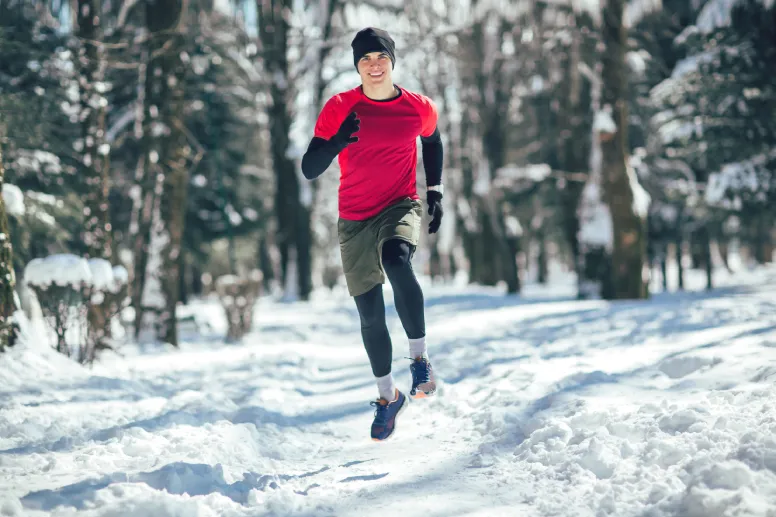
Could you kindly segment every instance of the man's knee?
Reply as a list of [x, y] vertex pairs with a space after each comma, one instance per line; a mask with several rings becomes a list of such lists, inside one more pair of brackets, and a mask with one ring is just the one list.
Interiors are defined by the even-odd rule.
[[382, 258], [383, 266], [387, 271], [392, 270], [399, 270], [407, 267], [410, 265], [414, 247], [409, 242], [399, 239], [390, 239], [383, 244], [382, 253]]
[[369, 328], [384, 325], [385, 315], [381, 296], [382, 294], [382, 285], [377, 285], [369, 291], [354, 298], [356, 303], [361, 322], [361, 328]]

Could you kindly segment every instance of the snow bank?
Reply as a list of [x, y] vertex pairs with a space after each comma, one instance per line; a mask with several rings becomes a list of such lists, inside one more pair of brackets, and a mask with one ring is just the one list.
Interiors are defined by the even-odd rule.
[[6, 212], [10, 216], [19, 217], [25, 214], [24, 196], [21, 190], [15, 185], [4, 183], [2, 189], [2, 194]]
[[[773, 516], [776, 487], [776, 317], [773, 299], [776, 267], [757, 269], [731, 287], [710, 293], [661, 294], [639, 302], [576, 301], [571, 295], [516, 298], [487, 287], [426, 286], [429, 350], [439, 382], [439, 396], [410, 404], [397, 427], [397, 435], [384, 446], [368, 439], [376, 389], [361, 342], [360, 327], [350, 298], [343, 296], [290, 304], [263, 299], [253, 338], [234, 346], [185, 341], [176, 350], [144, 351], [139, 345], [120, 359], [103, 358], [92, 370], [23, 346], [0, 357], [0, 478], [8, 481], [1, 508], [8, 515], [52, 515], [194, 515], [232, 517], [251, 515], [465, 515], [703, 517]], [[403, 330], [397, 316], [389, 311], [388, 329], [396, 338], [394, 370], [398, 388], [408, 389], [409, 377]], [[184, 309], [219, 315], [218, 302], [201, 300]]]

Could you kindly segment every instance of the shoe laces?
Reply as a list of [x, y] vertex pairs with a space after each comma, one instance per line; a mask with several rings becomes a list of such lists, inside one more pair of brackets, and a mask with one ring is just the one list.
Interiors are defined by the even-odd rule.
[[413, 363], [410, 365], [413, 378], [413, 385], [416, 386], [420, 384], [426, 383], [430, 382], [429, 364], [427, 360], [423, 358], [418, 359], [413, 359]]
[[371, 402], [370, 401], [370, 405], [376, 408], [374, 415], [375, 416], [374, 423], [378, 425], [383, 426], [387, 425], [387, 417], [388, 403], [383, 400], [385, 399], [379, 399]]

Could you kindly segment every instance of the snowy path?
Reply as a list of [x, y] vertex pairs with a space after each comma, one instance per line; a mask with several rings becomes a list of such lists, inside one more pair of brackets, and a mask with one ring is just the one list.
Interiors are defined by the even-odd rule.
[[[355, 312], [348, 298], [287, 305], [265, 303], [259, 310], [257, 330], [242, 347], [191, 343], [172, 353], [134, 353], [86, 372], [53, 353], [31, 346], [0, 359], [0, 515], [263, 516], [343, 516], [397, 514], [404, 516], [681, 516], [776, 515], [776, 272], [771, 268], [744, 285], [708, 294], [659, 295], [649, 302], [578, 302], [567, 298], [520, 300], [474, 290], [429, 290], [427, 297], [431, 357], [443, 381], [439, 398], [415, 402], [401, 417], [395, 439], [378, 445], [367, 438], [375, 389], [360, 339]], [[402, 389], [409, 379], [406, 345], [397, 319], [391, 316], [395, 372]]]

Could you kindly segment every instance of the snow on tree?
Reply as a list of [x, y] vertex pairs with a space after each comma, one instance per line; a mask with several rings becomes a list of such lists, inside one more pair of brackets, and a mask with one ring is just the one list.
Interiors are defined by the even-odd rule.
[[2, 186], [2, 194], [5, 205], [6, 214], [11, 216], [18, 217], [24, 215], [25, 211], [24, 196], [21, 190], [13, 184], [3, 183]]
[[725, 164], [721, 170], [710, 174], [704, 195], [705, 200], [708, 205], [740, 210], [743, 205], [760, 205], [764, 207], [772, 207], [776, 199], [776, 147], [768, 153], [762, 153], [744, 161]]
[[[735, 8], [744, 4], [747, 0], [708, 0], [701, 11], [694, 26], [703, 33], [710, 33], [719, 28], [730, 26], [733, 18], [733, 12]], [[753, 0], [766, 9], [771, 9], [774, 5], [774, 0]]]
[[[687, 209], [683, 214], [701, 251], [692, 255], [706, 264], [709, 285], [711, 279], [710, 252], [706, 249], [713, 238], [723, 239], [727, 220], [732, 214], [744, 218], [743, 231], [737, 235], [752, 243], [760, 260], [769, 260], [768, 244], [771, 240], [768, 229], [773, 219], [762, 200], [772, 196], [772, 183], [764, 177], [767, 166], [756, 172], [756, 164], [764, 161], [776, 144], [776, 90], [771, 69], [776, 53], [773, 24], [776, 11], [770, 2], [742, 0], [733, 2], [714, 1], [707, 3], [698, 18], [698, 25], [686, 28], [676, 39], [676, 44], [685, 54], [668, 78], [653, 88], [650, 99], [658, 111], [651, 120], [656, 134], [649, 146], [652, 162], [683, 163], [697, 188], [687, 193]], [[667, 189], [676, 174], [655, 164], [651, 166]], [[743, 179], [757, 177], [759, 192], [751, 192], [752, 184]], [[696, 189], [708, 189], [712, 191], [706, 195]]]

